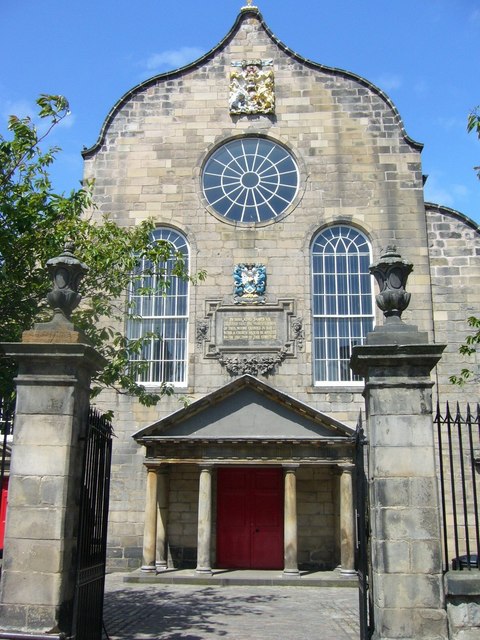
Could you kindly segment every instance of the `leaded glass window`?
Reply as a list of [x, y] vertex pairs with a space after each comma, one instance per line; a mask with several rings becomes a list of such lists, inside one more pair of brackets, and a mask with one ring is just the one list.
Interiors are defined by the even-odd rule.
[[374, 323], [374, 310], [371, 278], [368, 268], [371, 262], [371, 252], [368, 240], [360, 231], [352, 227], [340, 225], [325, 229], [315, 237], [312, 247], [312, 287], [314, 383], [318, 384], [329, 382], [335, 384], [346, 384], [361, 380], [352, 374], [349, 363], [353, 346], [363, 343], [368, 332], [372, 331]]
[[[129, 320], [127, 330], [128, 338], [135, 339], [144, 336], [148, 336], [143, 345], [142, 353], [131, 357], [144, 365], [140, 369], [137, 381], [143, 384], [158, 384], [165, 382], [175, 385], [185, 385], [187, 380], [187, 355], [188, 301], [189, 287], [187, 281], [173, 274], [173, 270], [176, 259], [174, 253], [181, 253], [188, 269], [188, 246], [184, 237], [173, 229], [160, 227], [153, 231], [152, 242], [165, 241], [172, 245], [172, 254], [168, 260], [156, 267], [146, 260], [141, 261], [133, 278], [129, 294], [129, 298], [134, 319]], [[163, 286], [159, 279], [166, 281], [168, 286]]]

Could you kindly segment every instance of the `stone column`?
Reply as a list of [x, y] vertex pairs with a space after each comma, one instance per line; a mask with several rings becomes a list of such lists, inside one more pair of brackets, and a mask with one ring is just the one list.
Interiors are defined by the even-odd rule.
[[197, 560], [196, 572], [203, 574], [212, 574], [211, 563], [211, 537], [212, 515], [212, 465], [206, 465], [201, 467], [200, 473], [199, 486], [198, 521]]
[[284, 568], [283, 575], [286, 577], [299, 577], [298, 562], [297, 525], [296, 472], [299, 465], [290, 465], [284, 468]]
[[157, 471], [157, 526], [156, 549], [156, 565], [157, 571], [163, 571], [167, 569], [168, 563], [167, 552], [168, 554], [167, 541], [168, 503], [168, 468], [164, 465]]
[[146, 495], [145, 514], [142, 563], [141, 570], [145, 572], [156, 572], [156, 548], [157, 526], [157, 473], [156, 468], [147, 467]]
[[442, 576], [441, 534], [433, 432], [430, 371], [440, 359], [444, 346], [421, 343], [421, 334], [416, 334], [417, 344], [373, 344], [355, 347], [352, 362], [353, 371], [366, 377], [365, 395], [366, 399], [369, 457], [371, 545], [375, 630], [374, 639], [444, 639], [448, 638]]
[[50, 632], [49, 638], [70, 637], [72, 629], [77, 541], [85, 435], [88, 421], [90, 380], [93, 372], [104, 366], [104, 361], [93, 348], [80, 342], [82, 335], [59, 326], [52, 329], [25, 331], [22, 344], [2, 344], [3, 352], [18, 362], [16, 414], [10, 473], [9, 498], [0, 597], [0, 634], [2, 638], [15, 638], [20, 633], [41, 635]]
[[355, 574], [355, 548], [354, 539], [355, 535], [354, 520], [353, 487], [353, 477], [354, 465], [350, 464], [343, 464], [338, 466], [341, 472], [340, 479], [340, 525], [341, 573], [348, 575]]

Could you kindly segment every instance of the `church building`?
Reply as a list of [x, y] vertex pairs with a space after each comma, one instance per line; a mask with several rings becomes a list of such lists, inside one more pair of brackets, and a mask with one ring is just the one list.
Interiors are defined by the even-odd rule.
[[353, 486], [356, 427], [363, 405], [363, 380], [353, 375], [349, 365], [351, 352], [384, 317], [375, 304], [375, 286], [368, 267], [388, 251], [415, 265], [407, 286], [412, 302], [402, 318], [447, 347], [434, 373], [434, 394], [443, 400], [467, 401], [470, 388], [453, 387], [448, 378], [465, 366], [457, 350], [469, 332], [467, 318], [480, 312], [480, 227], [454, 210], [424, 201], [421, 144], [409, 137], [395, 105], [381, 89], [356, 74], [308, 60], [288, 48], [270, 31], [257, 7], [243, 6], [230, 32], [203, 57], [182, 68], [153, 77], [128, 91], [108, 113], [96, 143], [84, 152], [84, 179], [93, 179], [98, 215], [107, 214], [123, 226], [151, 218], [156, 222], [153, 240], [166, 240], [183, 255], [192, 275], [205, 269], [207, 278], [194, 285], [171, 275], [167, 295], [145, 296], [140, 283], [129, 294], [139, 316], [124, 327], [129, 337], [152, 334], [141, 358], [148, 364], [140, 382], [153, 391], [164, 381], [172, 385], [175, 393], [147, 409], [134, 398], [104, 392], [98, 405], [116, 413], [109, 528], [109, 566], [119, 570], [138, 568], [153, 572], [175, 567], [191, 567], [206, 575], [216, 568], [274, 569], [295, 576], [301, 568], [353, 570], [354, 528]]

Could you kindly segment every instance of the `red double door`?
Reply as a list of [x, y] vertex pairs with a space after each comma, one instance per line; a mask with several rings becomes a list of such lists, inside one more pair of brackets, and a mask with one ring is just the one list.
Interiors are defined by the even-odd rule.
[[281, 468], [219, 468], [217, 478], [217, 564], [219, 568], [283, 569], [283, 474]]

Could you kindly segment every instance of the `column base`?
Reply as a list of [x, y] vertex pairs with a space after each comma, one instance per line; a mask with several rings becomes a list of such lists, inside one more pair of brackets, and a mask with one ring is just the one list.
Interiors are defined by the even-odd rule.
[[195, 573], [201, 575], [212, 575], [212, 569], [210, 568], [198, 567], [195, 569]]
[[165, 562], [157, 562], [155, 566], [157, 572], [163, 572], [167, 570], [168, 568], [167, 563]]
[[300, 578], [300, 573], [298, 569], [296, 570], [284, 570], [282, 574], [282, 577], [285, 578]]
[[349, 576], [353, 576], [357, 575], [357, 571], [354, 569], [345, 569], [340, 567], [339, 570], [340, 574], [342, 575]]
[[151, 573], [155, 573], [156, 571], [156, 566], [154, 565], [142, 565], [141, 567], [141, 571], [144, 572]]

